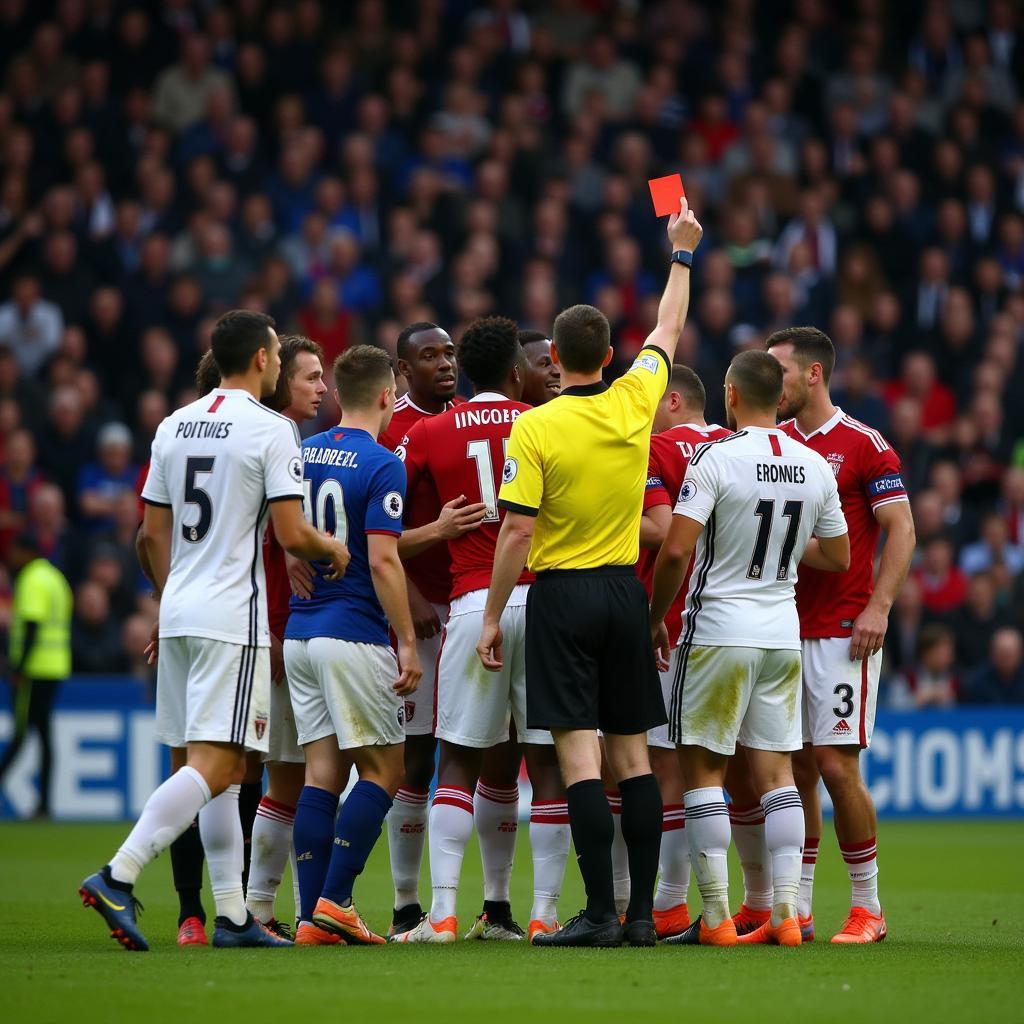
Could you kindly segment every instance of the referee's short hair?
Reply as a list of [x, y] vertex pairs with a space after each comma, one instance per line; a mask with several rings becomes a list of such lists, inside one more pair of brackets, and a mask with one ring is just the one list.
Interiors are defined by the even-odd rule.
[[359, 345], [348, 349], [336, 358], [333, 368], [333, 377], [342, 409], [349, 408], [364, 409], [372, 405], [383, 388], [395, 382], [391, 358], [385, 350], [373, 345]]
[[274, 319], [266, 314], [249, 310], [236, 309], [224, 313], [215, 323], [211, 337], [211, 350], [223, 376], [228, 377], [247, 372], [253, 357], [259, 349], [267, 347], [270, 341], [269, 334], [276, 325]]
[[783, 372], [781, 364], [765, 350], [748, 350], [739, 354], [732, 360], [726, 375], [726, 382], [734, 386], [746, 405], [751, 408], [761, 410], [775, 409], [783, 396]]
[[488, 316], [475, 319], [464, 331], [458, 347], [458, 361], [461, 369], [478, 391], [499, 389], [506, 381], [521, 352], [517, 324], [509, 318], [498, 316]]
[[689, 367], [679, 364], [673, 364], [670, 382], [668, 390], [678, 392], [687, 408], [702, 414], [706, 406], [706, 391], [702, 381], [696, 372]]
[[835, 363], [835, 348], [830, 338], [823, 332], [817, 328], [809, 326], [800, 326], [782, 329], [771, 334], [766, 340], [766, 349], [770, 350], [777, 345], [788, 344], [792, 345], [794, 359], [804, 370], [814, 362], [821, 364], [823, 381], [828, 386]]
[[601, 369], [610, 347], [610, 325], [604, 314], [592, 305], [577, 304], [562, 311], [554, 321], [552, 340], [558, 354], [558, 361], [568, 372], [591, 373]]

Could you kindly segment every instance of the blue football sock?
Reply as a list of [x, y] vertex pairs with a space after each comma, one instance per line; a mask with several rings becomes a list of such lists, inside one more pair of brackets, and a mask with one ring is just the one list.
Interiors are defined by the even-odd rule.
[[293, 835], [301, 905], [299, 912], [300, 920], [311, 922], [315, 906], [323, 891], [324, 882], [331, 859], [335, 825], [338, 807], [338, 796], [317, 787], [305, 786], [301, 792], [296, 809], [293, 830]]
[[392, 805], [392, 800], [385, 790], [375, 783], [359, 780], [347, 798], [338, 817], [333, 848], [323, 890], [323, 897], [341, 905], [351, 899], [355, 879], [362, 872], [373, 847], [381, 833], [383, 822]]

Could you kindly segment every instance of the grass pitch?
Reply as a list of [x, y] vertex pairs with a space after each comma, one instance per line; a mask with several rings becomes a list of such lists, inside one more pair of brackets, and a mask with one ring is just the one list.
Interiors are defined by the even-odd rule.
[[[0, 1020], [14, 1024], [121, 1022], [193, 1024], [242, 1020], [423, 1021], [725, 1021], [959, 1022], [1024, 1020], [1024, 891], [1020, 883], [1024, 822], [885, 823], [881, 831], [881, 880], [890, 938], [872, 947], [830, 947], [827, 940], [844, 919], [849, 884], [832, 835], [822, 841], [815, 909], [819, 940], [798, 950], [758, 947], [740, 949], [540, 950], [517, 944], [460, 943], [453, 947], [405, 946], [244, 951], [176, 948], [176, 904], [166, 855], [146, 871], [137, 890], [147, 909], [140, 922], [153, 950], [149, 954], [126, 954], [108, 937], [98, 915], [81, 907], [75, 891], [81, 879], [107, 859], [127, 830], [125, 825], [6, 824], [0, 827], [0, 977], [3, 981]], [[383, 838], [356, 891], [358, 905], [371, 926], [383, 930], [389, 923], [392, 893]], [[461, 930], [469, 927], [481, 901], [480, 862], [474, 847], [467, 853], [459, 909]], [[529, 910], [531, 878], [526, 829], [522, 829], [513, 885], [513, 908], [524, 927]], [[564, 920], [583, 902], [579, 873], [570, 859], [561, 907]], [[285, 882], [283, 919], [290, 917], [290, 885]], [[424, 867], [422, 894], [429, 899], [429, 880]]]

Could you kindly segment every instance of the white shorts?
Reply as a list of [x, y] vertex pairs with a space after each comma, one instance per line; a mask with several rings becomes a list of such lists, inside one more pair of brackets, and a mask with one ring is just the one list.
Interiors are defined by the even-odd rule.
[[303, 745], [335, 735], [340, 749], [398, 744], [404, 741], [404, 701], [392, 689], [400, 673], [394, 651], [387, 645], [359, 643], [332, 638], [319, 637], [306, 640], [285, 639], [284, 646], [286, 671], [299, 742]]
[[882, 655], [881, 651], [858, 661], [850, 661], [850, 638], [810, 638], [803, 641], [802, 649], [803, 671], [803, 741], [816, 745], [854, 745], [864, 748], [869, 747], [875, 719]]
[[443, 637], [437, 672], [436, 737], [469, 748], [486, 749], [508, 740], [510, 716], [515, 722], [518, 739], [520, 743], [552, 744], [550, 731], [527, 728], [525, 654], [526, 606], [529, 585], [516, 585], [501, 619], [503, 663], [502, 671], [492, 673], [484, 669], [475, 649], [480, 637], [487, 590], [478, 590], [462, 595], [453, 602]]
[[784, 752], [801, 749], [801, 652], [792, 650], [684, 645], [669, 708], [670, 736], [677, 744], [698, 746], [728, 756], [734, 755], [737, 742], [753, 749]]
[[[405, 734], [410, 736], [425, 735], [432, 735], [434, 731], [434, 717], [437, 664], [444, 630], [429, 639], [417, 639], [417, 650], [423, 673], [419, 686], [413, 694], [405, 698]], [[449, 606], [445, 604], [433, 604], [443, 628], [449, 614]]]
[[263, 762], [280, 762], [292, 764], [303, 764], [305, 760], [304, 754], [298, 742], [296, 724], [291, 702], [288, 682], [286, 678], [271, 684], [270, 697], [269, 748], [263, 758]]
[[[659, 672], [663, 698], [666, 710], [671, 709], [672, 690], [681, 657], [682, 645], [672, 648], [670, 655], [669, 669]], [[649, 730], [647, 734], [647, 743], [649, 747], [674, 750], [676, 745], [671, 741], [669, 734], [669, 725], [668, 722]]]
[[161, 743], [180, 748], [193, 741], [236, 744], [261, 753], [268, 750], [270, 699], [270, 647], [255, 647], [198, 637], [162, 637], [159, 642], [156, 711], [157, 738]]

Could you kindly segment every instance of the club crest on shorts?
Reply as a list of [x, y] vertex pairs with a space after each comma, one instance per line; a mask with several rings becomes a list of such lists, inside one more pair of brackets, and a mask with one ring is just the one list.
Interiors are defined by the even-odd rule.
[[[415, 702], [409, 701], [404, 701], [404, 720], [405, 724], [411, 724], [415, 716]], [[402, 720], [402, 712], [400, 712], [400, 724]]]
[[254, 720], [254, 726], [256, 738], [261, 741], [266, 731], [268, 719], [266, 714], [257, 714]]
[[400, 727], [404, 725], [405, 719], [405, 709], [404, 704], [397, 709], [397, 722]]
[[507, 457], [504, 465], [502, 475], [503, 483], [509, 483], [515, 479], [518, 471], [518, 463], [516, 459], [512, 457]]
[[383, 502], [383, 508], [386, 514], [391, 518], [397, 520], [401, 519], [403, 513], [404, 505], [403, 499], [400, 493], [396, 491], [392, 491], [385, 495]]

